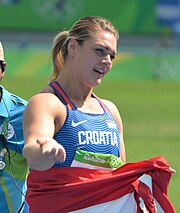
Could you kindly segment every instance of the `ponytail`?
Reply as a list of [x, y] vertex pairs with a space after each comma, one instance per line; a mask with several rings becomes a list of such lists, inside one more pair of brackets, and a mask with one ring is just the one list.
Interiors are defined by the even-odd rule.
[[66, 57], [67, 51], [66, 43], [69, 33], [69, 31], [64, 31], [62, 32], [61, 32], [54, 38], [52, 51], [52, 55], [53, 71], [52, 75], [50, 79], [50, 81], [52, 81], [56, 80], [59, 74], [62, 69], [65, 57]]

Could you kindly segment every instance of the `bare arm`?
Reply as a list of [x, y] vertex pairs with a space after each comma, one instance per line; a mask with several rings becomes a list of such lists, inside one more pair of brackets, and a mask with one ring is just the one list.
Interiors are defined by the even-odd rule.
[[103, 101], [109, 109], [115, 118], [118, 124], [120, 131], [120, 138], [121, 142], [120, 155], [121, 159], [125, 164], [126, 162], [126, 154], [124, 141], [123, 130], [123, 123], [119, 112], [117, 108], [112, 102], [105, 100], [103, 100]]
[[61, 102], [60, 102], [56, 96], [50, 93], [42, 93], [33, 97], [29, 102], [25, 110], [23, 118], [23, 128], [25, 141], [25, 145], [23, 150], [23, 154], [26, 158], [28, 164], [31, 169], [40, 170], [44, 170], [48, 169], [53, 166], [56, 161], [64, 162], [66, 155], [64, 148], [60, 144], [56, 142], [53, 138], [54, 132], [63, 125], [65, 119], [66, 113], [65, 108]]

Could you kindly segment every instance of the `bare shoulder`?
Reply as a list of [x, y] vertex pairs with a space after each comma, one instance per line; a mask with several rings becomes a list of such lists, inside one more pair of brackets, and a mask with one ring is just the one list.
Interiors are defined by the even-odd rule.
[[118, 124], [120, 128], [121, 130], [122, 128], [122, 121], [121, 116], [119, 110], [114, 103], [108, 100], [102, 99], [101, 99], [103, 102], [107, 107], [113, 115], [118, 123]]
[[62, 109], [65, 108], [64, 104], [62, 103], [58, 97], [54, 94], [53, 90], [52, 90], [47, 87], [46, 88], [42, 90], [42, 91], [35, 95], [30, 99], [28, 104], [27, 105], [26, 110], [31, 111], [33, 110], [34, 113], [38, 113], [39, 111], [40, 115], [43, 111], [44, 112], [56, 113], [58, 108]]
[[102, 101], [108, 108], [111, 112], [119, 113], [119, 112], [116, 106], [113, 102], [109, 101], [110, 100], [101, 99]]
[[46, 103], [48, 105], [52, 103], [53, 101], [53, 103], [59, 100], [55, 94], [52, 88], [48, 86], [44, 88], [41, 91], [35, 95], [30, 99], [29, 104], [36, 104], [34, 105], [39, 104], [37, 105], [41, 104], [45, 104]]
[[46, 92], [48, 93], [39, 93], [33, 96], [29, 101], [28, 105], [35, 106], [41, 106], [43, 105], [44, 107], [52, 105], [57, 102], [58, 102], [59, 99], [54, 94], [50, 93]]
[[46, 131], [46, 133], [51, 132], [51, 135], [55, 132], [61, 128], [65, 121], [67, 113], [66, 111], [66, 107], [65, 106], [55, 94], [50, 91], [52, 90], [45, 90], [33, 96], [30, 100], [26, 107], [23, 117], [24, 124], [26, 124], [25, 126], [34, 131], [30, 131], [32, 132], [36, 132], [37, 134], [37, 126], [39, 127], [38, 129], [39, 133], [41, 131]]

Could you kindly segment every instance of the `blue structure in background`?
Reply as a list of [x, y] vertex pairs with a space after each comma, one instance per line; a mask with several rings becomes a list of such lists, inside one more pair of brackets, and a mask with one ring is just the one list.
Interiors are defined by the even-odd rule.
[[172, 31], [175, 35], [180, 35], [180, 0], [158, 0], [157, 3], [157, 18], [160, 24], [166, 25], [170, 27]]

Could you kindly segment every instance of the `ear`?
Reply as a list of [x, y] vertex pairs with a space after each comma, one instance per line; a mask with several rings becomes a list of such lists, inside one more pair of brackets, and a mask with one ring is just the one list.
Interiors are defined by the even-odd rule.
[[77, 40], [73, 38], [69, 40], [68, 45], [68, 53], [73, 56], [75, 55], [78, 45], [77, 41], [75, 41]]

